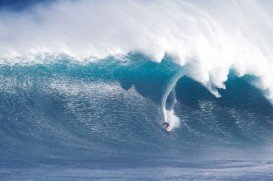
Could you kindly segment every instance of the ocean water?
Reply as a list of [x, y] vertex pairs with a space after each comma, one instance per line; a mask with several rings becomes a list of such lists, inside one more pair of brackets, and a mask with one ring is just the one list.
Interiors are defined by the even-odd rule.
[[[4, 179], [26, 180], [43, 178], [57, 180], [92, 179], [175, 179], [269, 179], [273, 177], [272, 172], [273, 163], [271, 153], [271, 148], [273, 108], [271, 104], [256, 87], [250, 84], [251, 77], [238, 78], [231, 75], [226, 84], [226, 90], [219, 90], [222, 96], [218, 99], [199, 83], [185, 76], [181, 77], [175, 87], [176, 96], [170, 93], [166, 105], [167, 110], [172, 109], [179, 120], [180, 126], [168, 133], [161, 126], [164, 118], [161, 101], [169, 81], [180, 71], [179, 67], [166, 58], [160, 64], [154, 63], [140, 54], [134, 54], [122, 59], [108, 58], [99, 62], [82, 65], [62, 57], [52, 63], [29, 66], [16, 65], [10, 66], [1, 66], [1, 98], [0, 114], [1, 124], [1, 154], [0, 177]], [[172, 124], [172, 117], [167, 120]]]
[[[248, 4], [242, 2], [208, 1], [208, 5], [200, 1], [167, 1], [127, 1], [76, 1], [2, 2], [0, 13], [0, 180], [269, 180], [273, 179], [273, 107], [272, 103], [273, 83], [272, 40], [273, 26], [270, 20], [272, 3], [265, 1], [252, 1]], [[161, 125], [165, 121], [170, 124], [171, 131], [167, 132]], [[219, 13], [226, 8], [225, 14]], [[251, 12], [256, 12], [255, 17]]]

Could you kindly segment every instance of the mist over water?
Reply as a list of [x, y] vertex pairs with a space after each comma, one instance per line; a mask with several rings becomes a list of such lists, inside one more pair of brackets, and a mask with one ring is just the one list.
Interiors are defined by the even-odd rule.
[[[0, 14], [0, 178], [20, 180], [39, 179], [42, 175], [54, 180], [67, 179], [164, 179], [174, 180], [183, 178], [191, 180], [206, 179], [272, 179], [272, 159], [273, 109], [272, 103], [273, 89], [273, 38], [272, 1], [175, 1], [136, 0], [126, 1], [117, 0], [111, 1], [78, 1], [44, 1], [38, 2], [27, 1], [30, 5], [1, 5]], [[164, 121], [170, 124], [171, 132], [166, 132], [161, 125]]]

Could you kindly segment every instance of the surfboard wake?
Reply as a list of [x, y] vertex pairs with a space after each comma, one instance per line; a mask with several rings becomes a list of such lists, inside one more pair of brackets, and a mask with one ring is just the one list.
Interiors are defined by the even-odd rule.
[[[181, 70], [174, 74], [174, 75], [167, 84], [166, 89], [163, 94], [162, 99], [162, 110], [164, 118], [164, 123], [168, 123], [169, 126], [165, 127], [165, 129], [169, 132], [171, 132], [174, 128], [178, 128], [180, 125], [180, 120], [175, 114], [174, 109], [176, 102], [177, 104], [176, 96], [175, 87], [178, 81], [184, 74], [182, 71], [183, 70]], [[172, 99], [170, 102], [170, 106], [169, 104], [167, 109], [167, 101], [169, 97], [172, 97]]]

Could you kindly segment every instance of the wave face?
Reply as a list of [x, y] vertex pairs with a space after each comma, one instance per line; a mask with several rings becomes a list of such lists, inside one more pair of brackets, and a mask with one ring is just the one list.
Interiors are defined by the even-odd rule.
[[[138, 180], [147, 179], [165, 180], [183, 178], [191, 180], [202, 178], [210, 180], [215, 179], [269, 180], [273, 178], [271, 171], [273, 166], [272, 157], [273, 111], [272, 101], [273, 89], [273, 51], [272, 1], [266, 1], [221, 1], [148, 1], [135, 0], [129, 1], [47, 1], [22, 8], [0, 8], [0, 174], [0, 178], [20, 180], [40, 179], [44, 176], [51, 180], [74, 179], [117, 179], [130, 178]], [[171, 131], [169, 133], [160, 125], [164, 122], [169, 122]]]
[[[273, 123], [273, 107], [260, 90], [251, 83], [257, 78], [248, 76], [239, 78], [231, 73], [224, 89], [218, 90], [222, 98], [217, 98], [208, 89], [198, 82], [184, 75], [184, 70], [179, 65], [173, 64], [171, 58], [166, 58], [159, 64], [140, 54], [131, 54], [121, 59], [111, 57], [84, 65], [74, 61], [67, 57], [60, 57], [48, 63], [31, 65], [1, 65], [0, 70], [1, 74], [0, 79], [0, 136], [1, 172], [0, 177], [8, 179], [12, 178], [17, 180], [38, 179], [42, 176], [55, 180], [79, 177], [107, 179], [112, 178], [152, 178], [165, 179], [170, 177], [169, 168], [173, 174], [172, 178], [199, 178], [205, 176], [208, 168], [213, 174], [206, 179], [243, 178], [240, 173], [254, 173], [253, 167], [257, 168], [260, 172], [261, 177], [255, 177], [262, 180], [266, 174], [270, 178], [271, 162], [266, 163], [266, 170], [263, 162], [249, 162], [250, 159], [267, 160], [271, 152]], [[173, 130], [168, 134], [160, 125], [165, 121], [169, 122]], [[120, 176], [108, 171], [113, 163]], [[205, 168], [199, 166], [200, 159], [213, 161], [205, 162]], [[232, 162], [224, 161], [220, 163], [214, 160], [231, 160], [248, 160]], [[149, 173], [156, 173], [159, 168], [166, 171], [158, 175]], [[137, 173], [145, 173], [150, 177], [142, 177]], [[223, 168], [225, 172], [219, 172], [214, 168]], [[238, 176], [234, 176], [234, 170], [238, 169]]]

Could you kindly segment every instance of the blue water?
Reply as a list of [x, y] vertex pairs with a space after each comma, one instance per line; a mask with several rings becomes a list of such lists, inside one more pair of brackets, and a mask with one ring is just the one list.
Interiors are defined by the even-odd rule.
[[184, 179], [191, 180], [234, 179], [251, 180], [272, 179], [273, 158], [272, 160], [273, 109], [272, 104], [265, 98], [263, 92], [254, 87], [255, 77], [247, 76], [238, 78], [232, 70], [226, 83], [226, 90], [219, 89], [222, 98], [217, 98], [199, 83], [186, 76], [182, 76], [177, 83], [172, 94], [168, 95], [167, 109], [173, 108], [175, 113], [180, 118], [180, 126], [168, 134], [160, 125], [164, 120], [161, 102], [168, 83], [177, 72], [186, 70], [172, 63], [170, 57], [166, 57], [161, 63], [155, 63], [141, 54], [134, 53], [122, 58], [108, 58], [83, 64], [63, 56], [54, 59], [50, 57], [40, 64], [28, 65], [20, 64], [0, 66], [0, 179], [7, 180], [87, 180], [92, 179], [115, 180], [125, 179], [168, 180]]

